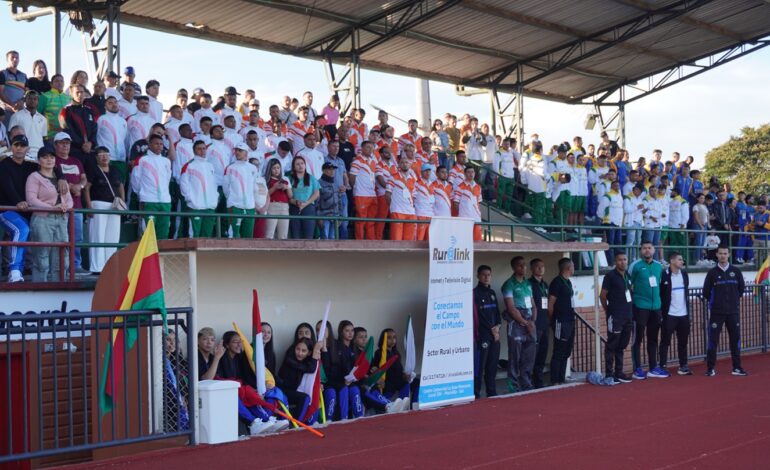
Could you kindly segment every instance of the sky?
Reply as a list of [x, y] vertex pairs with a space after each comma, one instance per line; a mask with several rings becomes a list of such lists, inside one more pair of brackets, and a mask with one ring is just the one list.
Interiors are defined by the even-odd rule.
[[[667, 157], [674, 151], [695, 156], [695, 167], [702, 166], [706, 152], [737, 134], [746, 126], [755, 127], [769, 121], [770, 95], [767, 91], [767, 78], [770, 74], [770, 47], [759, 51], [629, 104], [626, 108], [626, 126], [627, 146], [633, 159], [643, 156], [648, 157], [654, 148], [661, 148]], [[331, 95], [323, 62], [124, 26], [121, 30], [121, 66], [133, 65], [136, 70], [136, 80], [143, 86], [149, 79], [157, 79], [161, 84], [160, 100], [167, 108], [174, 102], [176, 89], [201, 87], [218, 97], [227, 86], [234, 86], [241, 92], [247, 88], [255, 89], [264, 115], [269, 104], [277, 104], [284, 94], [299, 98], [305, 90], [313, 91], [315, 98], [314, 105], [320, 111]], [[586, 144], [598, 142], [599, 126], [590, 131], [584, 129], [585, 116], [592, 110], [589, 106], [563, 104], [531, 98], [524, 98], [525, 134], [538, 133], [547, 147], [580, 134]], [[405, 119], [416, 117], [417, 109], [416, 94], [418, 79], [361, 69], [361, 101], [368, 112], [366, 122], [376, 123], [375, 105]], [[20, 69], [30, 75], [33, 60], [43, 59], [53, 71], [52, 17], [42, 17], [30, 23], [11, 20], [9, 8], [0, 8], [0, 29], [5, 47], [18, 50], [21, 56]], [[453, 85], [439, 82], [430, 82], [431, 110], [434, 118], [449, 112], [459, 116], [467, 112], [478, 117], [480, 122], [490, 122], [490, 104], [487, 94], [468, 97], [457, 96]], [[90, 70], [81, 35], [63, 17], [62, 70], [66, 81], [75, 70]], [[405, 126], [391, 118], [397, 132], [405, 132]]]

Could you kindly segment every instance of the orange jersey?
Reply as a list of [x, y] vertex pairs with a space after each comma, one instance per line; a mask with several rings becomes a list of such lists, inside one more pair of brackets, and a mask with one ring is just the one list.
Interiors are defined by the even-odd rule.
[[464, 173], [464, 167], [459, 164], [455, 164], [452, 168], [449, 173], [448, 179], [449, 183], [453, 186], [453, 190], [457, 189], [461, 182], [463, 182], [465, 178]]
[[376, 197], [375, 186], [375, 181], [378, 165], [378, 159], [374, 156], [366, 157], [362, 155], [358, 155], [351, 164], [350, 174], [356, 176], [353, 188], [353, 196]]
[[447, 217], [451, 216], [451, 209], [452, 193], [453, 189], [451, 184], [447, 182], [439, 180], [435, 180], [431, 185], [434, 197], [434, 216], [443, 216]]
[[380, 139], [376, 144], [377, 149], [376, 151], [377, 155], [381, 158], [380, 153], [380, 147], [386, 146], [390, 148], [392, 156], [394, 160], [398, 158], [398, 152], [399, 148], [398, 141], [394, 139], [389, 143], [382, 139]]
[[377, 196], [383, 196], [387, 190], [387, 185], [393, 174], [398, 172], [398, 166], [396, 162], [395, 158], [391, 158], [389, 162], [387, 162], [380, 158], [378, 161], [378, 167], [377, 171], [376, 176], [380, 176], [384, 179], [385, 187], [381, 187], [379, 183], [376, 184], [376, 188]]
[[412, 171], [407, 172], [405, 176], [400, 170], [391, 176], [391, 178], [388, 183], [388, 191], [391, 195], [390, 212], [394, 213], [415, 215], [414, 200], [413, 194], [418, 180]]
[[473, 181], [469, 183], [466, 181], [462, 181], [453, 194], [453, 202], [458, 202], [458, 216], [472, 219], [477, 222], [481, 222], [480, 204], [482, 200], [481, 191], [481, 186]]
[[423, 137], [418, 134], [412, 135], [408, 133], [401, 135], [398, 139], [399, 150], [402, 150], [404, 146], [408, 144], [412, 144], [414, 146], [415, 150], [420, 148], [420, 142]]

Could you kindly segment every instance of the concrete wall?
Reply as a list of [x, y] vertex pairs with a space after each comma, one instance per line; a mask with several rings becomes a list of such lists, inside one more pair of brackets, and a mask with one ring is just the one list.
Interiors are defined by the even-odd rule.
[[[389, 327], [396, 329], [399, 339], [399, 349], [403, 352], [402, 340], [408, 314], [412, 315], [417, 341], [418, 357], [421, 357], [426, 309], [428, 270], [429, 266], [427, 251], [389, 252], [211, 251], [197, 251], [197, 327], [212, 326], [219, 336], [232, 328], [230, 323], [234, 321], [249, 335], [251, 324], [251, 289], [256, 288], [259, 293], [262, 318], [273, 326], [275, 348], [279, 363], [290, 343], [296, 325], [304, 321], [314, 324], [321, 319], [327, 299], [332, 301], [330, 319], [335, 330], [339, 322], [346, 319], [366, 328], [376, 341], [382, 329]], [[504, 252], [476, 252], [474, 265], [487, 264], [493, 267], [493, 285], [497, 291], [511, 273], [510, 258], [518, 253]], [[536, 256], [546, 261], [548, 279], [556, 274], [556, 261], [562, 256], [558, 253], [524, 253], [528, 261]]]

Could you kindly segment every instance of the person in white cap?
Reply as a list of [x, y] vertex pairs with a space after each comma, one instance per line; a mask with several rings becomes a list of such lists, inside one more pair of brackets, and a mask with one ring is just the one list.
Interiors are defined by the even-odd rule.
[[128, 145], [129, 149], [135, 142], [145, 139], [149, 136], [151, 128], [157, 121], [149, 114], [150, 106], [149, 97], [145, 96], [140, 96], [136, 98], [137, 112], [127, 119], [128, 131]]
[[[74, 209], [83, 209], [81, 194], [87, 185], [87, 180], [84, 167], [81, 161], [70, 153], [72, 140], [69, 134], [65, 132], [59, 132], [54, 136], [55, 164], [55, 168], [61, 172], [68, 185]], [[74, 226], [75, 241], [79, 243], [83, 238], [83, 213], [74, 213]], [[81, 250], [76, 248], [74, 258], [75, 272], [79, 274], [85, 274], [89, 272], [82, 268]]]
[[127, 180], [128, 168], [126, 163], [128, 146], [128, 129], [126, 120], [120, 116], [119, 112], [118, 101], [114, 96], [108, 96], [105, 101], [105, 108], [106, 112], [97, 120], [97, 145], [108, 148], [111, 161], [110, 166], [115, 168], [121, 176], [121, 180], [124, 184]]
[[145, 217], [145, 223], [152, 217], [155, 221], [156, 238], [161, 239], [169, 238], [170, 217], [156, 214], [171, 211], [171, 197], [169, 189], [172, 173], [170, 160], [162, 155], [164, 147], [163, 137], [153, 134], [148, 139], [148, 152], [138, 160], [131, 174], [131, 185], [134, 192], [138, 195], [142, 210], [155, 213]]
[[[193, 146], [194, 158], [186, 163], [181, 169], [180, 186], [181, 192], [184, 199], [184, 211], [199, 212], [214, 214], [217, 206], [219, 197], [214, 167], [206, 159], [206, 143], [198, 139]], [[194, 238], [202, 237], [207, 238], [212, 236], [216, 221], [216, 217], [203, 217], [196, 215], [191, 218], [190, 236]]]
[[239, 143], [234, 148], [236, 161], [227, 167], [224, 179], [224, 190], [227, 200], [227, 207], [230, 214], [230, 228], [233, 238], [253, 238], [255, 219], [250, 217], [244, 218], [239, 215], [254, 215], [257, 208], [266, 210], [267, 200], [267, 188], [264, 178], [258, 174], [256, 166], [248, 163], [248, 146], [244, 143]]

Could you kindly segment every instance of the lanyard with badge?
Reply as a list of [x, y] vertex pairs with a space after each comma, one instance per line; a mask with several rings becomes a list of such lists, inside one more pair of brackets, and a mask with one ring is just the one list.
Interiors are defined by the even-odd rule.
[[624, 272], [623, 277], [623, 279], [625, 287], [625, 296], [627, 304], [632, 302], [631, 289], [631, 282], [630, 278], [627, 273], [628, 272]]
[[544, 286], [544, 282], [540, 281], [538, 284], [541, 294], [541, 309], [545, 311], [547, 311], [548, 307], [548, 294], [547, 290]]

